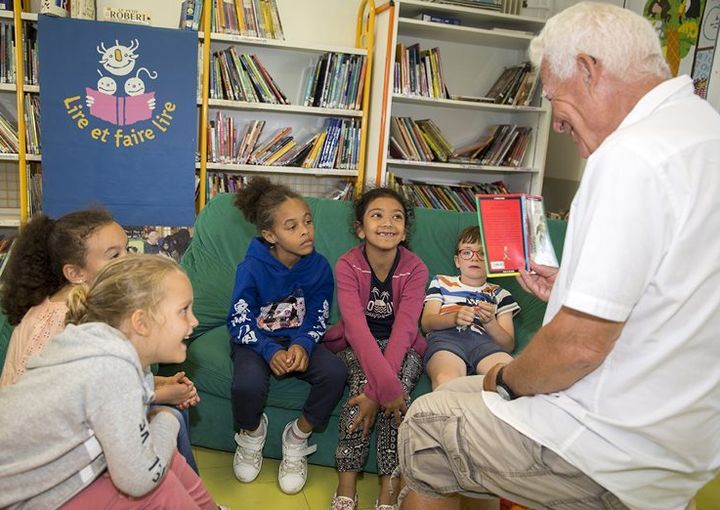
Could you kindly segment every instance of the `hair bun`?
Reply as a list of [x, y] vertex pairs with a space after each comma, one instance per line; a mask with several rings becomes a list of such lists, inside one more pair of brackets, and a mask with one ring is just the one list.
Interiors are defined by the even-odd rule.
[[85, 322], [88, 312], [88, 303], [89, 287], [85, 284], [74, 285], [67, 297], [66, 302], [68, 309], [65, 320], [65, 324], [79, 324]]

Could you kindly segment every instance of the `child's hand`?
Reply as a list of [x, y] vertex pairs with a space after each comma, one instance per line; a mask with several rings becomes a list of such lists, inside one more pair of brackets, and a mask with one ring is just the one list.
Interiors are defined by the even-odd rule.
[[156, 388], [155, 397], [155, 403], [179, 406], [189, 400], [197, 399], [197, 392], [194, 386], [188, 386], [185, 384], [177, 382], [171, 383], [166, 382]]
[[296, 371], [301, 372], [305, 372], [309, 363], [309, 356], [303, 347], [297, 344], [294, 344], [289, 347], [287, 352], [288, 354], [286, 362], [287, 366], [287, 373]]
[[273, 356], [271, 360], [269, 365], [273, 373], [277, 376], [285, 375], [288, 371], [287, 366], [288, 350], [278, 350]]
[[402, 420], [403, 416], [406, 412], [408, 408], [407, 403], [408, 397], [407, 393], [403, 392], [403, 394], [395, 399], [387, 403], [383, 404], [383, 412], [385, 416], [394, 415], [395, 419], [396, 425], [399, 426]]
[[478, 318], [482, 324], [486, 324], [490, 322], [496, 318], [497, 305], [485, 301], [481, 301], [475, 308], [476, 313]]
[[363, 437], [367, 438], [371, 428], [375, 420], [379, 408], [379, 404], [373, 400], [367, 397], [364, 393], [360, 393], [360, 394], [352, 398], [347, 402], [346, 406], [358, 406], [358, 411], [357, 415], [349, 427], [347, 432], [352, 433], [362, 427]]
[[462, 327], [466, 327], [470, 325], [473, 321], [475, 317], [475, 312], [473, 308], [468, 306], [462, 306], [456, 313], [455, 322], [456, 326]]

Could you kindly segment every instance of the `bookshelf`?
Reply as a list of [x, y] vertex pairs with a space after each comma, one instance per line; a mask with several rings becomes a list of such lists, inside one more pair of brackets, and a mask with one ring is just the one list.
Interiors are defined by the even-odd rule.
[[[369, 104], [369, 86], [372, 61], [373, 33], [374, 3], [370, 0], [349, 3], [330, 0], [317, 0], [311, 9], [293, 0], [276, 0], [285, 33], [285, 40], [263, 38], [211, 32], [210, 17], [203, 15], [197, 34], [203, 50], [198, 59], [199, 75], [198, 101], [199, 157], [195, 168], [178, 169], [197, 173], [199, 187], [196, 202], [197, 211], [205, 205], [208, 172], [248, 176], [265, 174], [308, 194], [322, 194], [336, 188], [338, 183], [361, 187], [363, 180]], [[358, 124], [359, 160], [356, 170], [337, 168], [306, 168], [209, 162], [207, 157], [209, 141], [206, 127], [216, 111], [233, 116], [240, 124], [261, 118], [267, 122], [264, 135], [269, 136], [278, 126], [291, 126], [297, 138], [302, 140], [308, 133], [320, 131], [327, 118], [350, 119]], [[0, 153], [0, 226], [19, 226], [27, 220], [31, 211], [31, 189], [38, 184], [39, 167], [42, 155], [28, 153], [26, 142], [26, 94], [40, 94], [38, 85], [25, 83], [24, 66], [17, 66], [14, 83], [0, 83], [0, 109], [17, 127], [20, 148], [17, 153]], [[266, 65], [272, 76], [287, 95], [291, 104], [254, 103], [210, 98], [209, 87], [211, 52], [233, 46], [240, 52], [257, 55]], [[340, 108], [305, 106], [299, 100], [306, 69], [321, 55], [329, 52], [365, 57], [367, 68], [359, 109], [351, 110]], [[0, 11], [0, 21], [14, 28], [14, 62], [23, 62], [23, 46], [39, 15], [22, 11], [22, 2], [16, 1], [13, 11]]]
[[[203, 11], [202, 25], [198, 33], [202, 46], [201, 92], [198, 102], [200, 110], [200, 143], [197, 167], [199, 183], [198, 209], [203, 207], [208, 196], [208, 183], [214, 175], [265, 175], [289, 185], [306, 195], [325, 195], [342, 186], [344, 182], [351, 181], [357, 190], [364, 184], [365, 157], [370, 91], [369, 85], [371, 75], [373, 55], [368, 49], [373, 47], [375, 9], [372, 0], [363, 0], [358, 7], [354, 35], [354, 45], [347, 45], [349, 30], [342, 34], [327, 33], [327, 40], [345, 41], [345, 45], [316, 41], [307, 28], [293, 23], [302, 11], [307, 16], [307, 8], [302, 8], [302, 3], [276, 0], [286, 39], [263, 39], [233, 34], [212, 32], [210, 20]], [[267, 138], [282, 128], [292, 127], [292, 135], [299, 145], [323, 130], [329, 119], [350, 119], [359, 125], [356, 168], [305, 168], [298, 166], [276, 166], [213, 162], [210, 153], [211, 135], [205, 127], [216, 121], [218, 114], [231, 117], [240, 132], [251, 122], [262, 120], [265, 124], [261, 138]], [[243, 101], [213, 98], [210, 85], [212, 55], [233, 46], [238, 53], [252, 54], [261, 62], [290, 104]], [[316, 61], [324, 54], [338, 54], [364, 58], [366, 66], [358, 109], [303, 105], [303, 98], [306, 81]], [[343, 9], [339, 2], [322, 1], [312, 8], [323, 7], [324, 20], [331, 19], [329, 11]], [[327, 31], [338, 30], [336, 26]]]
[[[373, 104], [371, 115], [375, 120], [369, 127], [369, 153], [377, 159], [369, 165], [367, 181], [372, 184], [392, 184], [397, 176], [403, 180], [445, 185], [464, 183], [480, 184], [503, 181], [511, 192], [541, 193], [551, 118], [548, 105], [536, 93], [534, 101], [527, 105], [519, 106], [452, 99], [448, 97], [430, 97], [394, 92], [394, 66], [397, 44], [403, 44], [406, 48], [419, 42], [421, 51], [439, 47], [443, 80], [451, 96], [485, 96], [506, 67], [517, 66], [528, 59], [526, 53], [530, 40], [543, 28], [544, 20], [494, 11], [416, 0], [398, 0], [388, 8], [388, 16], [377, 17], [378, 37], [372, 87], [375, 94], [382, 94], [381, 99]], [[415, 120], [432, 119], [447, 140], [456, 148], [468, 145], [478, 140], [490, 126], [508, 124], [531, 129], [527, 148], [521, 162], [516, 166], [481, 165], [474, 162], [409, 161], [390, 154], [391, 118], [409, 117]], [[423, 14], [459, 19], [460, 25], [421, 20]]]

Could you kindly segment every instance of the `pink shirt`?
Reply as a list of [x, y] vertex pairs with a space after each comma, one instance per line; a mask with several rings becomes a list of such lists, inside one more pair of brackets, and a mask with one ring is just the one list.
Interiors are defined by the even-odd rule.
[[382, 404], [393, 400], [402, 395], [403, 388], [397, 376], [407, 352], [411, 347], [422, 355], [426, 348], [426, 343], [419, 331], [418, 323], [422, 310], [428, 276], [428, 269], [419, 257], [404, 247], [399, 247], [400, 259], [392, 278], [393, 305], [395, 312], [395, 319], [387, 347], [383, 353], [371, 333], [365, 317], [365, 309], [370, 294], [371, 278], [371, 269], [363, 254], [363, 244], [351, 249], [340, 257], [335, 267], [335, 274], [341, 321], [329, 329], [323, 340], [325, 346], [336, 352], [348, 346], [353, 349], [368, 380], [364, 390], [366, 396]]
[[0, 380], [0, 387], [12, 385], [25, 373], [27, 362], [30, 357], [43, 351], [50, 338], [62, 331], [65, 327], [64, 323], [66, 314], [68, 310], [64, 301], [52, 301], [47, 297], [43, 302], [31, 308], [25, 315], [13, 332], [10, 341]]

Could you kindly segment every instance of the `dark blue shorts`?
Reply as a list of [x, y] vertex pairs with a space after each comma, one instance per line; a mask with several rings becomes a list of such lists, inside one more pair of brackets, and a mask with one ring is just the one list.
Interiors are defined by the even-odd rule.
[[466, 363], [468, 375], [475, 375], [477, 364], [484, 358], [495, 353], [506, 352], [495, 343], [489, 335], [478, 333], [469, 329], [459, 330], [455, 327], [431, 332], [426, 338], [428, 346], [424, 356], [424, 363], [426, 367], [433, 354], [442, 351], [448, 351], [460, 357]]

